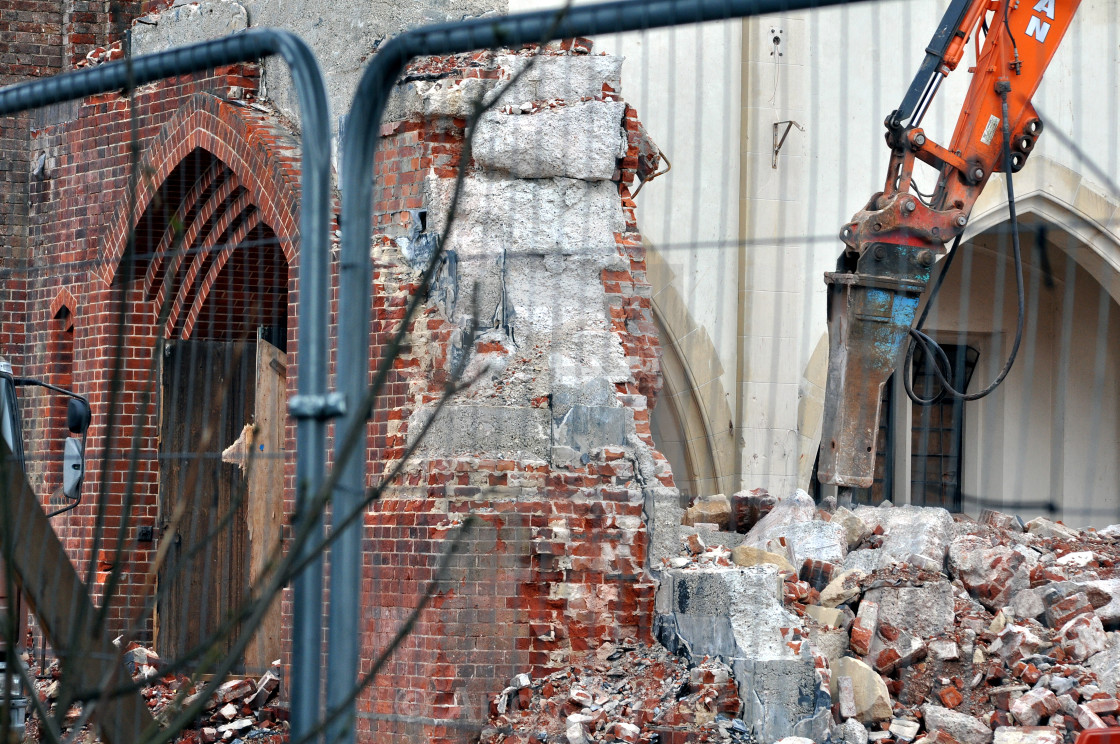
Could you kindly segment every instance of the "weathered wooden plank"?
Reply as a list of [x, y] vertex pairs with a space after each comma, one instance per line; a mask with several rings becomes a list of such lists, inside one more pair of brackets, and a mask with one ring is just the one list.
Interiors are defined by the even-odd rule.
[[[252, 454], [248, 470], [248, 499], [247, 520], [250, 556], [250, 585], [255, 592], [269, 555], [280, 540], [283, 521], [283, 465], [286, 387], [286, 354], [263, 339], [258, 341], [256, 359], [256, 376]], [[245, 654], [246, 672], [261, 673], [276, 659], [281, 656], [281, 608], [278, 599], [271, 604]]]

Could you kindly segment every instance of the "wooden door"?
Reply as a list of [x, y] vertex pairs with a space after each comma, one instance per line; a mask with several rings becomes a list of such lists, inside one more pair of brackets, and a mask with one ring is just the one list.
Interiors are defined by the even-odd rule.
[[[267, 576], [261, 576], [280, 539], [283, 522], [285, 401], [286, 397], [286, 353], [259, 337], [256, 352], [255, 377], [254, 425], [245, 460], [248, 485], [247, 522], [250, 558], [250, 585], [255, 597]], [[260, 673], [281, 656], [281, 606], [278, 598], [273, 601], [258, 630], [245, 652], [245, 666], [248, 673]]]
[[[156, 651], [167, 660], [185, 654], [216, 631], [244, 601], [249, 587], [248, 532], [246, 519], [247, 485], [240, 466], [222, 461], [221, 452], [236, 439], [250, 420], [254, 400], [255, 344], [212, 341], [178, 341], [170, 343], [163, 362], [161, 390], [159, 464], [160, 539], [172, 541], [159, 577], [156, 628]], [[222, 647], [229, 648], [236, 636], [230, 633]]]

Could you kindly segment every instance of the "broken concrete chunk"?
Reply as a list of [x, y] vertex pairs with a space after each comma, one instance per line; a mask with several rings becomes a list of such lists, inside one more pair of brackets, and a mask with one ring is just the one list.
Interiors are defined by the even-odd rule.
[[992, 739], [992, 731], [980, 720], [972, 716], [932, 704], [926, 704], [921, 708], [926, 728], [931, 731], [937, 729], [945, 732], [962, 744], [988, 744]]
[[1093, 729], [1106, 728], [1107, 724], [1101, 720], [1101, 717], [1095, 713], [1087, 706], [1083, 705], [1079, 705], [1073, 717], [1077, 718], [1077, 723], [1084, 729]]
[[846, 655], [850, 647], [847, 631], [842, 628], [818, 627], [809, 627], [809, 638], [814, 653], [827, 659], [832, 660]]
[[892, 718], [892, 707], [890, 697], [884, 679], [869, 666], [860, 660], [850, 657], [843, 657], [832, 662], [832, 680], [830, 684], [831, 694], [835, 697], [838, 693], [838, 677], [850, 677], [853, 687], [853, 694], [856, 712], [854, 717], [863, 722], [886, 720]]
[[1060, 566], [1081, 567], [1086, 567], [1097, 559], [1092, 551], [1079, 551], [1069, 553], [1056, 559], [1055, 564]]
[[[1056, 591], [1052, 590], [1042, 595], [1049, 603], [1045, 610], [1047, 624], [1052, 628], [1060, 628], [1077, 615], [1094, 613], [1094, 609], [1085, 592], [1077, 592], [1063, 597]], [[1051, 589], [1049, 586], [1042, 589]]]
[[254, 720], [250, 718], [240, 718], [229, 723], [218, 727], [217, 730], [220, 733], [232, 732], [235, 733], [247, 729], [252, 728], [254, 724]]
[[1107, 645], [1107, 639], [1100, 618], [1095, 615], [1088, 615], [1082, 614], [1076, 616], [1063, 626], [1059, 633], [1063, 648], [1069, 658], [1079, 662], [1105, 650]]
[[1003, 711], [1010, 711], [1011, 704], [1032, 688], [1025, 685], [1002, 685], [992, 688], [989, 692], [989, 698], [996, 708]]
[[1020, 697], [1011, 704], [1011, 712], [1017, 721], [1026, 726], [1037, 726], [1042, 719], [1054, 714], [1060, 709], [1060, 705], [1055, 695], [1049, 689], [1039, 688], [1031, 690]]
[[1043, 642], [1032, 630], [1025, 626], [1012, 624], [1007, 626], [989, 646], [989, 652], [998, 654], [1009, 666], [1021, 660], [1034, 654]]
[[890, 733], [894, 735], [896, 739], [907, 742], [911, 741], [916, 737], [920, 727], [919, 723], [915, 721], [903, 719], [893, 719], [890, 724], [889, 729]]
[[842, 566], [842, 571], [858, 570], [866, 574], [872, 574], [876, 569], [888, 567], [894, 562], [893, 558], [885, 554], [881, 548], [861, 549], [850, 553], [846, 556]]
[[1025, 556], [1005, 546], [991, 546], [987, 539], [970, 534], [953, 540], [949, 548], [949, 568], [952, 575], [962, 581], [966, 587], [985, 607], [994, 612], [1006, 606], [1014, 593], [1030, 587], [1029, 568]]
[[945, 509], [937, 507], [922, 507], [906, 505], [887, 509], [861, 506], [853, 511], [873, 530], [881, 526], [885, 532], [882, 550], [889, 558], [908, 563], [915, 563], [914, 556], [921, 556], [929, 562], [921, 567], [940, 569], [944, 562], [947, 548], [954, 534], [954, 522], [952, 516]]
[[813, 605], [805, 607], [806, 614], [822, 624], [835, 628], [846, 628], [851, 621], [851, 616], [840, 610], [833, 608], [829, 608]]
[[838, 726], [833, 728], [833, 740], [842, 744], [867, 744], [868, 740], [868, 733], [866, 727], [857, 720], [850, 718]]
[[740, 545], [732, 549], [731, 553], [732, 561], [737, 565], [745, 567], [766, 564], [776, 565], [781, 571], [796, 574], [795, 569], [786, 558], [778, 554], [766, 551], [759, 548], [746, 545]]
[[849, 570], [836, 575], [820, 594], [820, 604], [825, 607], [835, 607], [849, 602], [860, 597], [861, 593], [860, 580], [867, 576], [864, 572], [857, 570]]
[[731, 506], [729, 498], [721, 493], [711, 496], [698, 498], [692, 507], [686, 508], [682, 521], [683, 525], [690, 526], [699, 523], [709, 523], [717, 525], [719, 530], [728, 530], [731, 522]]
[[231, 703], [228, 703], [219, 709], [219, 714], [228, 721], [231, 721], [238, 716], [239, 708]]
[[785, 525], [774, 529], [769, 535], [770, 539], [783, 539], [788, 547], [791, 555], [791, 563], [796, 567], [800, 566], [808, 559], [835, 564], [842, 563], [846, 552], [846, 543], [841, 526], [826, 522], [815, 520], [801, 523]]
[[917, 586], [882, 587], [865, 591], [863, 602], [870, 601], [878, 604], [878, 622], [888, 624], [919, 638], [930, 638], [950, 632], [954, 628], [955, 613], [951, 586], [946, 580]]
[[850, 510], [839, 506], [832, 515], [832, 522], [840, 525], [844, 531], [849, 551], [856, 549], [862, 541], [871, 535], [872, 529], [860, 517]]
[[776, 536], [777, 531], [783, 527], [793, 524], [807, 522], [815, 519], [816, 505], [813, 499], [804, 491], [798, 490], [791, 496], [778, 502], [774, 507], [751, 528], [747, 535], [746, 544], [758, 546], [763, 546], [766, 541]]
[[638, 726], [627, 722], [619, 721], [614, 724], [612, 731], [613, 737], [629, 744], [636, 744], [639, 740], [641, 731]]
[[1064, 740], [1062, 734], [1056, 729], [1049, 727], [1019, 727], [1001, 726], [996, 729], [992, 744], [1061, 744]]
[[1110, 632], [1106, 634], [1107, 644], [1105, 650], [1089, 658], [1086, 664], [1096, 675], [1100, 689], [1111, 695], [1116, 695], [1118, 688], [1117, 684], [1120, 679], [1120, 633]]
[[960, 659], [960, 649], [956, 642], [952, 640], [942, 639], [937, 639], [929, 641], [929, 651], [933, 658], [942, 661], [954, 661]]
[[591, 744], [591, 740], [587, 736], [586, 732], [582, 723], [578, 722], [569, 722], [565, 732], [568, 744]]
[[1084, 591], [1093, 607], [1107, 629], [1115, 629], [1120, 628], [1120, 579], [1110, 579], [1083, 581], [1078, 581], [1077, 585]]
[[1055, 538], [1067, 540], [1073, 540], [1079, 537], [1078, 532], [1062, 524], [1058, 523], [1039, 517], [1028, 522], [1025, 526], [1025, 531], [1030, 534], [1045, 538]]
[[989, 525], [996, 528], [1013, 532], [1022, 532], [1024, 527], [1022, 521], [1016, 516], [1003, 513], [989, 509], [983, 509], [977, 521], [982, 524]]
[[1046, 611], [1046, 604], [1043, 598], [1043, 593], [1049, 587], [1024, 588], [1011, 597], [1007, 607], [1015, 618], [1022, 620], [1039, 618]]
[[267, 702], [276, 692], [280, 685], [280, 677], [271, 668], [257, 681], [256, 690], [246, 701], [246, 705], [255, 710], [264, 706]]

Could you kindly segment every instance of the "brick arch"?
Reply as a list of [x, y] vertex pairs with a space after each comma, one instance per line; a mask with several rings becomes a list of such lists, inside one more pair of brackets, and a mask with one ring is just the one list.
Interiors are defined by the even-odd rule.
[[61, 288], [52, 301], [50, 307], [50, 317], [57, 317], [60, 311], [65, 307], [72, 316], [76, 311], [77, 307], [77, 303], [71, 292], [66, 288]]
[[[199, 93], [190, 97], [152, 139], [143, 157], [140, 170], [143, 175], [138, 186], [134, 211], [125, 203], [118, 208], [101, 243], [103, 249], [100, 276], [106, 285], [135, 278], [121, 274], [121, 263], [129, 231], [135, 228], [152, 204], [153, 199], [165, 181], [188, 156], [200, 150], [210, 154], [226, 168], [239, 187], [248, 192], [248, 199], [260, 213], [259, 219], [280, 237], [285, 261], [292, 266], [297, 264], [297, 242], [299, 238], [299, 166], [298, 143], [267, 115], [248, 108], [231, 104], [206, 93]], [[147, 289], [153, 288], [153, 276], [146, 278]], [[168, 242], [161, 237], [161, 246], [166, 251]]]

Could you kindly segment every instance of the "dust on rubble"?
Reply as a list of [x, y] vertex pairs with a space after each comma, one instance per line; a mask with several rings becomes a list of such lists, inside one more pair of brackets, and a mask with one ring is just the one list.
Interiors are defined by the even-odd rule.
[[[288, 710], [276, 704], [281, 680], [279, 664], [275, 662], [271, 669], [257, 679], [233, 678], [219, 686], [204, 704], [202, 713], [172, 741], [178, 744], [209, 744], [213, 742], [279, 744], [288, 740]], [[165, 726], [184, 708], [195, 702], [206, 682], [193, 681], [185, 675], [162, 671], [164, 664], [154, 651], [132, 642], [124, 654], [125, 665], [133, 681], [140, 685], [140, 694], [157, 722]], [[36, 680], [36, 694], [51, 716], [56, 715], [55, 707], [63, 690], [59, 663], [55, 661], [42, 670], [32, 664], [30, 669]], [[65, 735], [78, 725], [82, 726], [80, 741], [90, 744], [100, 741], [93, 729], [84, 722], [81, 704], [72, 704], [66, 712], [60, 732]], [[41, 730], [43, 724], [35, 714], [29, 712], [24, 742], [37, 742], [50, 740]]]
[[[1074, 741], [1082, 730], [1120, 726], [1120, 526], [1081, 530], [1042, 518], [1029, 521], [987, 510], [977, 519], [936, 508], [817, 505], [802, 492], [781, 501], [757, 491], [699, 499], [687, 512], [679, 534], [679, 553], [659, 558], [662, 586], [704, 588], [703, 606], [674, 607], [667, 613], [686, 612], [683, 623], [658, 621], [682, 657], [635, 643], [608, 644], [588, 658], [540, 679], [519, 674], [495, 699], [481, 744], [758, 741], [797, 744], [816, 740], [860, 744], [1055, 744]], [[777, 613], [802, 627], [771, 627], [756, 613], [734, 613], [718, 596], [719, 582], [688, 583], [690, 576], [709, 576], [748, 574], [767, 592], [765, 578], [776, 574], [772, 603]], [[768, 663], [779, 671], [805, 662], [814, 670], [823, 706], [787, 720], [792, 709], [782, 691], [761, 689]], [[724, 611], [734, 639], [695, 630]], [[715, 658], [687, 656], [705, 644], [727, 648]]]
[[657, 741], [670, 744], [755, 741], [737, 715], [741, 706], [736, 686], [728, 666], [716, 660], [704, 660], [692, 668], [660, 646], [650, 646], [630, 639], [614, 643], [607, 643], [566, 668], [537, 679], [520, 673], [491, 702], [491, 717], [480, 738], [480, 744], [512, 744], [616, 742], [630, 743]]

